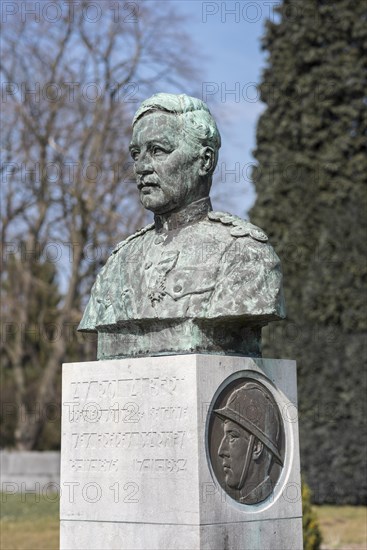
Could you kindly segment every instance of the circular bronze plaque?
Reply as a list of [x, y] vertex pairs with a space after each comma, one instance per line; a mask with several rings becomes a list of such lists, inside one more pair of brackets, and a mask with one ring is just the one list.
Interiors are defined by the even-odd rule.
[[232, 381], [223, 389], [211, 407], [208, 429], [208, 452], [211, 465], [219, 484], [228, 495], [238, 502], [249, 505], [259, 503], [267, 499], [271, 495], [278, 480], [284, 464], [284, 428], [279, 408], [270, 390], [257, 380], [249, 377], [243, 377]]

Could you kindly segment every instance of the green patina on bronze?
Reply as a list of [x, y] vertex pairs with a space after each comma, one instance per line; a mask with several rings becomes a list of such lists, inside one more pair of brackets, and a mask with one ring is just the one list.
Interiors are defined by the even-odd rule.
[[80, 331], [98, 333], [98, 359], [135, 356], [186, 353], [216, 353], [261, 356], [261, 328], [270, 322], [285, 317], [280, 262], [263, 231], [250, 223], [228, 213], [212, 211], [209, 193], [220, 146], [220, 135], [207, 106], [201, 100], [184, 95], [158, 94], [142, 103], [134, 118], [130, 149], [134, 164], [138, 189], [143, 206], [154, 213], [154, 223], [135, 233], [118, 245], [99, 274], [93, 287], [90, 299], [79, 327]]

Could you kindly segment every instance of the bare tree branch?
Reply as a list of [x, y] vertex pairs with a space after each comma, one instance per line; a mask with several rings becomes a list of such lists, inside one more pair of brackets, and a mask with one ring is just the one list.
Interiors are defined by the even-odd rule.
[[[12, 374], [14, 397], [19, 412], [14, 442], [18, 448], [36, 448], [42, 431], [44, 418], [32, 423], [27, 412], [29, 405], [36, 402], [41, 409], [55, 397], [55, 383], [63, 360], [86, 357], [89, 352], [83, 341], [67, 337], [64, 328], [78, 321], [82, 303], [99, 268], [114, 244], [146, 222], [146, 214], [138, 202], [131, 176], [130, 158], [127, 153], [131, 119], [138, 100], [173, 83], [190, 93], [190, 82], [196, 78], [193, 62], [197, 55], [182, 27], [183, 21], [174, 6], [159, 2], [140, 3], [136, 22], [127, 22], [116, 18], [106, 2], [97, 2], [103, 12], [103, 24], [89, 22], [82, 14], [89, 1], [73, 4], [74, 16], [67, 12], [55, 25], [44, 19], [38, 22], [31, 18], [23, 22], [20, 15], [3, 26], [1, 76], [8, 86], [3, 107], [3, 148], [6, 160], [2, 176], [4, 182], [2, 214], [4, 229], [2, 237], [4, 264], [2, 283], [6, 298], [2, 305], [3, 323], [10, 327], [2, 346], [5, 369]], [[47, 343], [32, 333], [44, 333], [51, 320], [59, 337]], [[48, 261], [47, 248], [50, 244], [60, 257], [54, 262]], [[87, 256], [91, 248], [96, 254]]]

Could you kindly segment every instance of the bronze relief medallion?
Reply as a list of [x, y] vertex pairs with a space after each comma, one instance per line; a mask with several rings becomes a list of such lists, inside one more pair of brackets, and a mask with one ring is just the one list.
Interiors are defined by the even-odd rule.
[[284, 463], [285, 433], [282, 419], [279, 408], [274, 397], [268, 388], [256, 379], [248, 377], [234, 379], [226, 385], [210, 408], [210, 414], [207, 432], [207, 446], [210, 463], [215, 476], [222, 489], [233, 499], [240, 503], [248, 505], [256, 504], [264, 501], [271, 495], [280, 476]]

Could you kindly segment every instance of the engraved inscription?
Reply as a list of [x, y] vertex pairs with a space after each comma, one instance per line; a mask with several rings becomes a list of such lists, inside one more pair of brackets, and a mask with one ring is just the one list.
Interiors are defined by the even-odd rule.
[[161, 421], [167, 420], [170, 421], [175, 420], [175, 421], [183, 419], [187, 417], [188, 411], [188, 407], [178, 406], [161, 406], [157, 407], [150, 407], [148, 411], [148, 415]]
[[134, 469], [140, 472], [147, 472], [176, 473], [186, 470], [187, 459], [154, 459], [147, 458], [143, 459], [134, 459]]
[[[114, 370], [110, 378], [108, 371], [72, 380], [68, 386], [63, 405], [64, 438], [62, 443], [68, 447], [67, 469], [72, 475], [72, 483], [88, 486], [91, 500], [101, 496], [101, 505], [121, 505], [153, 498], [160, 498], [164, 487], [158, 478], [178, 476], [175, 482], [185, 486], [185, 478], [191, 453], [189, 427], [191, 423], [190, 407], [184, 399], [187, 392], [187, 376], [175, 373], [160, 375], [160, 371], [141, 370], [138, 377], [129, 365], [128, 369]], [[101, 488], [101, 495], [93, 494], [93, 487]]]
[[73, 472], [77, 471], [94, 472], [102, 473], [103, 472], [118, 472], [118, 459], [100, 459], [94, 458], [90, 459], [84, 458], [78, 458], [76, 459], [69, 459], [70, 468]]
[[125, 432], [90, 432], [72, 433], [72, 444], [73, 448], [95, 449], [112, 448], [144, 448], [148, 447], [153, 448], [182, 448], [184, 443], [185, 431], [127, 431]]
[[137, 403], [132, 402], [126, 403], [122, 405], [115, 403], [106, 408], [102, 408], [101, 404], [94, 402], [88, 402], [83, 405], [78, 402], [67, 402], [63, 404], [67, 409], [69, 421], [74, 423], [81, 422], [86, 422], [93, 423], [98, 422], [105, 423], [109, 422], [120, 423], [138, 423], [145, 413], [139, 409]]
[[136, 377], [107, 380], [92, 380], [71, 382], [72, 394], [72, 398], [79, 401], [88, 400], [98, 400], [131, 397], [137, 397], [167, 395], [174, 395], [180, 388], [181, 383], [185, 381], [185, 377], [167, 376], [158, 376], [156, 377]]

